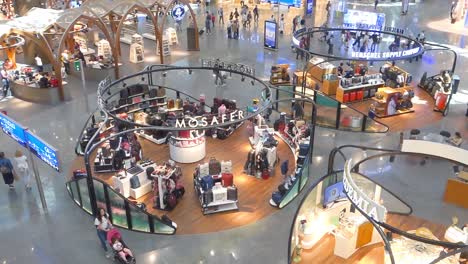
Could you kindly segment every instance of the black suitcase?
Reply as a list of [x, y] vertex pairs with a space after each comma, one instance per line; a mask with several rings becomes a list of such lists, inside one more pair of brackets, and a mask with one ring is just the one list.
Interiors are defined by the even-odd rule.
[[199, 29], [199, 35], [203, 35], [204, 31], [202, 28], [200, 31]]
[[125, 97], [125, 99], [128, 98], [129, 94], [129, 92], [128, 88], [123, 88], [120, 92], [120, 98], [124, 99]]
[[150, 90], [149, 91], [149, 98], [153, 98], [157, 97], [157, 90], [156, 89], [152, 89]]

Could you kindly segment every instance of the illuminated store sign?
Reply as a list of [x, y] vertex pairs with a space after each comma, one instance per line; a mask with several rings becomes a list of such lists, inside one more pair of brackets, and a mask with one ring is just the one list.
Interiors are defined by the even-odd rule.
[[420, 47], [416, 47], [418, 48], [414, 48], [406, 50], [401, 51], [389, 52], [391, 51], [385, 52], [353, 52], [351, 53], [351, 57], [355, 58], [372, 59], [388, 59], [404, 57], [412, 56], [413, 55], [419, 53], [420, 49]]
[[386, 27], [385, 26], [384, 31], [396, 33], [400, 34], [404, 34], [405, 30], [400, 28], [392, 27]]
[[193, 128], [197, 128], [201, 127], [221, 125], [226, 122], [236, 121], [244, 118], [244, 112], [240, 110], [233, 112], [229, 114], [224, 114], [220, 116], [215, 116], [209, 117], [203, 116], [193, 117], [183, 118], [185, 119], [176, 120], [175, 127], [178, 128], [187, 128], [185, 127]]
[[386, 208], [381, 205], [377, 203], [366, 195], [358, 188], [353, 179], [351, 175], [351, 165], [352, 159], [346, 161], [343, 176], [343, 184], [344, 190], [348, 196], [354, 204], [356, 206], [364, 212], [369, 216], [375, 220], [379, 222], [384, 222], [386, 212]]

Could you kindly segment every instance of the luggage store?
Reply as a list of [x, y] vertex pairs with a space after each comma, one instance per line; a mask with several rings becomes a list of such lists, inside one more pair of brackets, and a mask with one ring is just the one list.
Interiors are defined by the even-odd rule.
[[[83, 130], [76, 152], [83, 157], [77, 158], [70, 173], [73, 177], [68, 184], [72, 197], [81, 196], [74, 201], [89, 214], [96, 210], [93, 206], [106, 208], [112, 217], [113, 223], [124, 228], [145, 232], [173, 234], [190, 234], [220, 231], [248, 224], [259, 220], [288, 205], [304, 187], [309, 177], [309, 167], [314, 135], [313, 114], [296, 113], [290, 105], [299, 104], [314, 108], [312, 100], [291, 94], [289, 99], [271, 100], [271, 88], [253, 75], [231, 69], [224, 69], [219, 73], [224, 81], [248, 90], [242, 98], [238, 92], [230, 94], [224, 87], [216, 84], [218, 67], [163, 67], [158, 66], [121, 79], [111, 84], [102, 81], [98, 91], [99, 110], [92, 114]], [[212, 86], [177, 89], [171, 87], [171, 81], [191, 75], [214, 80]], [[289, 106], [289, 111], [279, 113], [275, 105]], [[214, 97], [204, 95], [214, 93], [205, 89], [217, 89]]]

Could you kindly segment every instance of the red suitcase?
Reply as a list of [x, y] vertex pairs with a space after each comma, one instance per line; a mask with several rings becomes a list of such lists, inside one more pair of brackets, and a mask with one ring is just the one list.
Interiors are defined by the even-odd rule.
[[345, 93], [343, 96], [343, 103], [349, 102], [349, 93]]
[[356, 94], [356, 99], [358, 100], [362, 100], [364, 95], [364, 92], [362, 91], [357, 91]]
[[270, 177], [270, 173], [268, 169], [264, 169], [262, 172], [261, 177], [265, 180], [266, 180]]
[[231, 173], [222, 173], [222, 183], [223, 187], [228, 187], [233, 185], [233, 174]]
[[350, 96], [349, 100], [351, 101], [355, 101], [356, 99], [356, 92], [350, 92], [350, 94], [349, 92]]

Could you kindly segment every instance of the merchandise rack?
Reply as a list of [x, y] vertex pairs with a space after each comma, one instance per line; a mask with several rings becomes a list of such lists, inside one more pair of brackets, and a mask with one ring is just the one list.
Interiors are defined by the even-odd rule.
[[210, 214], [221, 212], [237, 210], [239, 209], [238, 204], [238, 200], [232, 200], [220, 201], [212, 202], [208, 204], [205, 205], [203, 202], [203, 196], [204, 192], [202, 189], [194, 179], [194, 187], [201, 205], [203, 214], [205, 215]]

